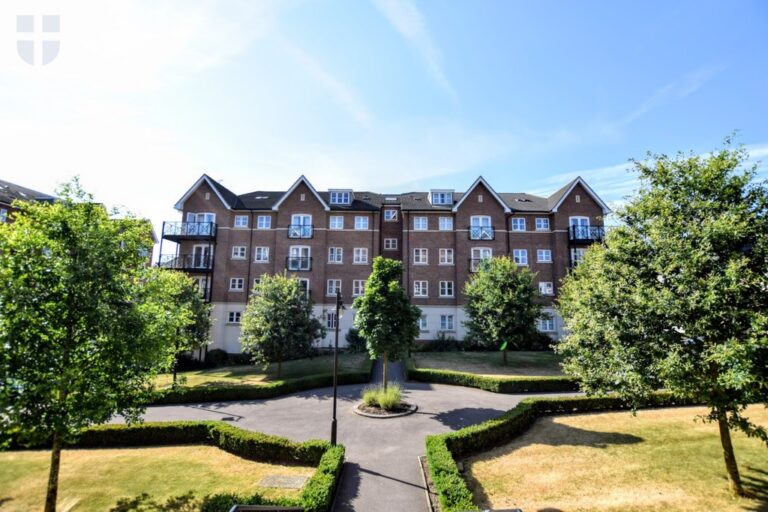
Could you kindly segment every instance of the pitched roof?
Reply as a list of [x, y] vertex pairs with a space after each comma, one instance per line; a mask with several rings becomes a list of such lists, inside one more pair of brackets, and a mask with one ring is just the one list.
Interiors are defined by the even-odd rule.
[[215, 192], [224, 205], [228, 208], [232, 209], [237, 207], [238, 196], [206, 174], [203, 174], [185, 193], [177, 202], [174, 206], [177, 210], [182, 210], [184, 203], [203, 182], [207, 183], [211, 189]]
[[0, 180], [0, 203], [10, 205], [13, 200], [24, 200], [47, 201], [52, 201], [56, 199], [54, 196], [5, 181], [6, 180]]
[[280, 205], [300, 184], [304, 183], [310, 190], [323, 206], [326, 211], [330, 210], [327, 201], [321, 197], [306, 177], [303, 174], [273, 205], [272, 208], [274, 210], [278, 210]]
[[457, 201], [453, 207], [453, 212], [457, 211], [459, 207], [463, 202], [466, 197], [468, 197], [469, 193], [481, 184], [485, 186], [492, 196], [497, 202], [503, 206], [505, 212], [509, 213], [510, 208], [498, 194], [494, 190], [486, 181], [482, 176], [479, 176], [476, 181], [472, 184], [462, 198]]
[[602, 200], [580, 176], [579, 176], [562, 188], [560, 189], [550, 196], [548, 202], [550, 211], [556, 212], [564, 200], [576, 186], [580, 184], [585, 190], [598, 204], [602, 208], [604, 213], [610, 213], [610, 209]]

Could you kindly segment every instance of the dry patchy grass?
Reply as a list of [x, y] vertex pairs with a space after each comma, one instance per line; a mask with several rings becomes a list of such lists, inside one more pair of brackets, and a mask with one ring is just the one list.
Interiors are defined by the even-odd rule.
[[[497, 509], [519, 507], [526, 511], [686, 511], [715, 510], [719, 511], [768, 510], [768, 448], [757, 439], [751, 439], [739, 433], [732, 433], [737, 458], [744, 480], [753, 495], [752, 499], [735, 499], [730, 494], [716, 425], [693, 420], [706, 411], [702, 408], [640, 410], [636, 416], [623, 412], [546, 417], [539, 420], [528, 432], [506, 445], [467, 459], [467, 479], [479, 506]], [[759, 424], [768, 425], [768, 408], [752, 405], [746, 415]]]
[[490, 376], [559, 376], [563, 374], [560, 368], [561, 357], [548, 350], [546, 351], [508, 351], [508, 365], [503, 365], [502, 353], [498, 351], [490, 352], [431, 352], [413, 353], [413, 359], [416, 368], [450, 370]]
[[[296, 496], [300, 490], [270, 489], [259, 488], [258, 484], [265, 475], [310, 476], [316, 471], [314, 467], [276, 465], [249, 461], [223, 451], [215, 447], [201, 445], [113, 449], [79, 449], [63, 450], [58, 501], [61, 510], [82, 511], [107, 511], [121, 498], [132, 498], [147, 492], [158, 502], [193, 491], [198, 499], [208, 494], [222, 492], [259, 492], [269, 497]], [[0, 453], [0, 509], [4, 512], [26, 512], [43, 508], [50, 456], [49, 451], [13, 451]]]

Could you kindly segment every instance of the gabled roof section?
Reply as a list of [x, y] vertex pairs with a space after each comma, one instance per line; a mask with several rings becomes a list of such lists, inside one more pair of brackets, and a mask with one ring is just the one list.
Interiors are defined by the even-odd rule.
[[281, 203], [294, 192], [297, 187], [302, 183], [304, 183], [323, 206], [325, 211], [330, 211], [330, 208], [327, 202], [322, 198], [304, 175], [301, 175], [299, 178], [279, 200], [273, 205], [272, 210], [278, 210]]
[[57, 199], [53, 196], [2, 180], [0, 180], [0, 203], [10, 205], [13, 200], [50, 202]]
[[214, 180], [206, 174], [203, 174], [182, 197], [174, 206], [176, 210], [182, 210], [185, 202], [204, 181], [217, 195], [223, 204], [229, 209], [237, 208], [238, 202], [238, 196], [222, 185]]
[[469, 188], [463, 195], [460, 200], [457, 201], [452, 210], [453, 212], [457, 212], [460, 206], [469, 195], [478, 185], [483, 184], [489, 191], [493, 197], [504, 209], [505, 213], [509, 213], [511, 212], [510, 208], [494, 190], [486, 181], [481, 175]]
[[582, 178], [580, 176], [575, 179], [551, 195], [548, 199], [551, 212], [557, 212], [559, 207], [565, 199], [579, 183], [585, 190], [598, 204], [602, 209], [604, 214], [611, 213], [610, 209]]

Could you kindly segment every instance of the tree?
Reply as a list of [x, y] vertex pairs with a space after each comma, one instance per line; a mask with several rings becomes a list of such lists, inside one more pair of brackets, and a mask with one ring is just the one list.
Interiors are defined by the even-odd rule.
[[168, 349], [181, 320], [174, 309], [168, 306], [165, 283], [158, 270], [146, 267], [146, 255], [153, 245], [150, 223], [125, 215], [118, 218], [83, 192], [76, 180], [59, 191], [60, 200], [52, 204], [27, 202], [13, 203], [18, 210], [14, 224], [0, 224], [0, 418], [0, 438], [6, 446], [11, 440], [24, 444], [52, 443], [51, 460], [45, 505], [45, 512], [55, 512], [62, 445], [90, 425], [105, 422], [120, 413], [129, 421], [136, 421], [152, 394], [151, 384], [158, 371], [168, 367], [172, 354]]
[[704, 403], [710, 411], [704, 419], [718, 424], [727, 472], [735, 494], [744, 494], [729, 430], [739, 429], [768, 443], [767, 431], [749, 422], [743, 413], [748, 403], [768, 402], [768, 196], [765, 183], [753, 183], [755, 169], [742, 169], [748, 156], [742, 148], [733, 149], [728, 138], [723, 148], [706, 157], [678, 154], [674, 159], [660, 154], [634, 165], [642, 184], [639, 194], [617, 215], [623, 224], [610, 232], [603, 244], [588, 249], [585, 259], [566, 280], [558, 303], [569, 333], [556, 349], [565, 356], [565, 369], [581, 379], [583, 389], [589, 393], [617, 392], [635, 406], [654, 390], [662, 387], [680, 398]]
[[173, 377], [173, 385], [176, 386], [177, 378], [178, 357], [183, 353], [201, 348], [209, 343], [210, 329], [212, 324], [210, 315], [211, 307], [204, 299], [199, 290], [197, 283], [184, 273], [166, 269], [161, 275], [165, 282], [165, 288], [174, 304], [177, 315], [182, 315], [185, 320], [174, 339], [173, 346], [174, 355], [172, 371]]
[[374, 259], [371, 273], [365, 285], [365, 293], [354, 300], [354, 307], [357, 311], [354, 322], [361, 336], [366, 339], [366, 345], [371, 359], [382, 356], [384, 369], [383, 378], [384, 389], [387, 390], [388, 372], [388, 360], [402, 358], [413, 344], [419, 332], [417, 323], [421, 315], [421, 310], [411, 304], [401, 284], [403, 268], [402, 262], [378, 256]]
[[281, 376], [282, 362], [288, 359], [308, 355], [314, 341], [325, 336], [325, 328], [312, 314], [312, 301], [296, 279], [284, 273], [275, 275], [263, 275], [259, 283], [255, 285], [251, 293], [251, 297], [243, 316], [243, 322], [240, 340], [244, 351], [253, 355], [255, 362], [266, 365], [271, 362], [278, 362], [277, 377]]
[[546, 316], [542, 311], [542, 298], [534, 283], [535, 274], [526, 267], [519, 266], [507, 256], [503, 256], [483, 261], [478, 270], [465, 285], [464, 292], [466, 298], [465, 309], [468, 319], [465, 323], [469, 337], [481, 345], [492, 347], [500, 347], [503, 355], [503, 364], [507, 364], [507, 350], [511, 347], [519, 348], [525, 341], [527, 337], [537, 334], [536, 324], [538, 319]]

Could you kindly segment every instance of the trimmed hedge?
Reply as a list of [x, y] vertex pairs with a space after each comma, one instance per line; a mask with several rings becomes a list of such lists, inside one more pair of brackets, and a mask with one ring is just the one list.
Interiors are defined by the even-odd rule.
[[[426, 441], [426, 453], [430, 474], [437, 492], [442, 512], [452, 512], [478, 510], [472, 501], [472, 494], [458, 470], [455, 458], [488, 450], [507, 443], [530, 428], [538, 417], [548, 415], [567, 414], [614, 410], [630, 409], [630, 405], [618, 397], [580, 397], [534, 398], [526, 399], [500, 417], [446, 434], [427, 436]], [[691, 402], [677, 399], [669, 393], [659, 392], [651, 396], [644, 407], [668, 407], [692, 405]]]
[[132, 425], [104, 425], [92, 427], [84, 431], [77, 441], [67, 446], [86, 448], [125, 447], [194, 444], [208, 444], [249, 460], [287, 464], [298, 464], [316, 466], [316, 471], [304, 487], [298, 498], [270, 500], [257, 493], [242, 495], [234, 493], [224, 493], [206, 496], [203, 500], [201, 511], [206, 512], [228, 512], [234, 504], [275, 505], [301, 507], [307, 512], [329, 512], [344, 461], [345, 449], [342, 445], [333, 446], [327, 441], [313, 440], [302, 442], [295, 442], [282, 437], [244, 430], [226, 423], [215, 421], [174, 421], [170, 422], [155, 422]]
[[[278, 396], [311, 389], [333, 386], [333, 373], [328, 373], [272, 382], [262, 385], [193, 386], [181, 386], [156, 392], [155, 397], [149, 405], [158, 405], [246, 400], [273, 398]], [[359, 371], [338, 373], [338, 385], [365, 383], [370, 382], [373, 362], [368, 359], [367, 369]]]
[[419, 369], [414, 366], [410, 359], [407, 364], [407, 373], [410, 380], [433, 383], [456, 385], [476, 388], [497, 393], [511, 394], [533, 392], [539, 393], [544, 392], [556, 392], [579, 391], [578, 381], [575, 377], [559, 376], [523, 376], [495, 377], [478, 375], [470, 373], [447, 370], [429, 369]]

